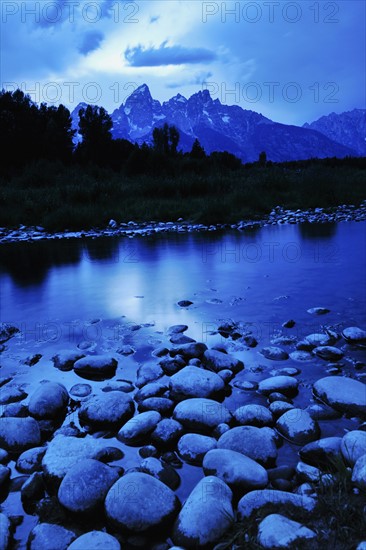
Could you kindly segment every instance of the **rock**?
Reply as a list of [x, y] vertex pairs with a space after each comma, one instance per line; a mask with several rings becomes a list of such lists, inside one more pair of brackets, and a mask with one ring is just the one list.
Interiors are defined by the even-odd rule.
[[182, 334], [173, 334], [170, 338], [170, 342], [177, 345], [181, 344], [185, 344], [193, 342], [195, 342], [195, 340], [194, 339]]
[[184, 358], [179, 355], [177, 355], [173, 358], [166, 358], [160, 361], [159, 363], [164, 373], [170, 376], [181, 370], [182, 368], [186, 366], [186, 362]]
[[341, 413], [328, 406], [324, 404], [318, 403], [314, 403], [306, 407], [305, 411], [307, 411], [314, 420], [329, 420], [336, 419], [341, 417]]
[[108, 518], [114, 526], [121, 529], [139, 533], [143, 533], [154, 528], [159, 530], [159, 534], [163, 533], [165, 527], [170, 525], [172, 521], [176, 516], [180, 508], [180, 503], [174, 492], [161, 482], [150, 475], [139, 472], [133, 472], [125, 475], [114, 484], [109, 491], [105, 500], [105, 511]]
[[258, 427], [271, 426], [274, 424], [273, 417], [270, 411], [265, 407], [261, 405], [253, 404], [250, 404], [239, 407], [234, 413], [234, 417], [237, 422], [241, 425], [249, 425]]
[[11, 472], [10, 468], [6, 467], [7, 466], [0, 465], [0, 488], [1, 488], [7, 483], [10, 478]]
[[231, 450], [223, 449], [214, 449], [207, 452], [203, 460], [203, 469], [206, 476], [213, 475], [219, 478], [223, 481], [233, 490], [241, 493], [266, 487], [268, 483], [268, 478], [267, 471], [259, 464], [250, 458], [240, 453]]
[[276, 479], [281, 479], [290, 480], [294, 477], [295, 473], [295, 468], [291, 467], [285, 465], [270, 469], [267, 471], [269, 480], [272, 481]]
[[113, 391], [96, 396], [93, 396], [83, 403], [78, 412], [79, 421], [81, 426], [87, 426], [94, 431], [108, 429], [117, 430], [133, 416], [135, 407], [133, 401], [130, 396], [122, 392], [116, 391]]
[[30, 415], [38, 419], [55, 419], [65, 414], [66, 408], [69, 400], [69, 396], [67, 390], [62, 384], [55, 382], [46, 382], [40, 384], [40, 385], [31, 396], [28, 407]]
[[194, 366], [187, 366], [174, 375], [170, 378], [170, 388], [173, 396], [180, 398], [197, 397], [203, 398], [210, 397], [223, 390], [225, 385], [222, 379], [215, 373], [198, 368]]
[[272, 512], [285, 511], [290, 513], [302, 515], [307, 512], [310, 513], [314, 511], [317, 503], [315, 499], [308, 497], [287, 492], [270, 489], [264, 489], [260, 490], [255, 490], [248, 493], [241, 498], [238, 504], [238, 520], [243, 521], [258, 515], [264, 510]]
[[184, 430], [182, 424], [172, 419], [162, 419], [151, 434], [151, 441], [157, 445], [166, 448], [173, 447], [181, 436]]
[[295, 325], [296, 324], [294, 320], [291, 319], [286, 321], [282, 324], [283, 329], [284, 328], [293, 328]]
[[60, 503], [68, 510], [75, 513], [82, 513], [95, 511], [103, 502], [110, 488], [117, 480], [119, 476], [116, 470], [96, 460], [90, 459], [85, 459], [78, 462], [71, 467], [66, 474], [61, 483], [58, 492], [58, 498]]
[[194, 303], [188, 300], [182, 300], [178, 302], [178, 306], [183, 307], [181, 308], [186, 308], [193, 304]]
[[314, 315], [323, 315], [329, 313], [330, 311], [329, 309], [322, 307], [314, 307], [307, 310], [307, 313]]
[[295, 547], [298, 548], [306, 542], [311, 542], [315, 543], [316, 533], [299, 523], [279, 514], [271, 514], [260, 522], [258, 532], [258, 543], [264, 548], [273, 550], [278, 549]]
[[366, 331], [358, 327], [347, 327], [342, 331], [342, 335], [345, 340], [349, 343], [357, 345], [361, 345], [366, 344]]
[[241, 390], [243, 390], [250, 391], [258, 389], [258, 383], [256, 382], [243, 380], [236, 380], [238, 381], [234, 381], [233, 386]]
[[186, 501], [174, 525], [172, 538], [175, 544], [179, 545], [187, 549], [193, 549], [206, 547], [212, 548], [231, 526], [234, 521], [234, 514], [231, 502], [232, 498], [232, 493], [228, 486], [221, 480], [213, 476], [208, 476], [200, 481], [195, 487]]
[[366, 492], [366, 453], [359, 457], [353, 467], [352, 480], [356, 487], [365, 492]]
[[217, 373], [218, 372], [225, 369], [231, 370], [232, 372], [237, 373], [243, 370], [244, 366], [243, 362], [237, 359], [231, 355], [213, 349], [209, 349], [204, 352], [203, 359], [203, 363], [212, 370]]
[[290, 359], [291, 359], [294, 361], [302, 362], [311, 361], [313, 358], [312, 354], [306, 351], [294, 351], [289, 354]]
[[76, 537], [75, 533], [60, 526], [55, 524], [43, 523], [39, 523], [30, 533], [28, 543], [28, 550], [67, 550], [70, 544]]
[[10, 534], [11, 526], [10, 522], [8, 518], [4, 513], [0, 513], [0, 549], [3, 550], [7, 550], [9, 546], [10, 538]]
[[261, 381], [259, 384], [258, 390], [265, 395], [269, 395], [273, 392], [279, 392], [288, 397], [292, 397], [296, 395], [298, 391], [298, 380], [291, 376], [275, 376]]
[[265, 467], [273, 466], [277, 457], [277, 450], [275, 442], [275, 433], [270, 428], [259, 428], [251, 426], [239, 426], [231, 429], [222, 435], [218, 441], [218, 449], [227, 449], [238, 452], [255, 460]]
[[74, 385], [73, 385], [69, 392], [72, 397], [75, 398], [82, 398], [86, 397], [90, 395], [92, 391], [92, 387], [88, 384], [76, 384]]
[[45, 489], [42, 474], [38, 472], [35, 472], [26, 480], [21, 489], [21, 498], [23, 505], [23, 507], [27, 505], [28, 502], [39, 500], [43, 498], [45, 493]]
[[291, 404], [287, 402], [281, 401], [275, 401], [271, 403], [269, 407], [269, 411], [272, 413], [273, 417], [277, 419], [281, 416], [286, 412], [295, 408], [294, 405]]
[[349, 432], [342, 438], [341, 445], [341, 452], [343, 456], [347, 463], [353, 466], [358, 459], [364, 454], [366, 453], [366, 432], [359, 430], [354, 430]]
[[221, 377], [225, 384], [228, 384], [232, 379], [235, 375], [234, 374], [231, 370], [225, 369], [220, 371], [219, 370], [218, 375]]
[[42, 459], [46, 451], [46, 447], [34, 447], [34, 448], [24, 451], [18, 458], [16, 465], [17, 470], [22, 473], [26, 474], [30, 474], [34, 472], [42, 470]]
[[129, 345], [123, 345], [116, 350], [117, 352], [118, 353], [124, 356], [128, 356], [134, 354], [136, 350], [131, 346]]
[[105, 463], [121, 460], [124, 456], [123, 452], [120, 448], [116, 447], [105, 447], [94, 456], [95, 460], [98, 460]]
[[16, 327], [7, 323], [1, 322], [0, 325], [0, 344], [4, 343], [5, 342], [15, 335], [15, 334], [19, 332], [19, 329]]
[[162, 416], [170, 416], [173, 410], [175, 405], [173, 401], [167, 398], [161, 397], [152, 397], [144, 400], [140, 402], [137, 409], [141, 412], [151, 411], [151, 410], [159, 412]]
[[181, 355], [187, 360], [191, 359], [196, 358], [202, 359], [204, 353], [207, 349], [207, 347], [204, 343], [197, 342], [193, 343], [190, 343], [179, 346], [176, 350], [176, 353]]
[[288, 359], [289, 356], [287, 352], [278, 347], [274, 346], [268, 346], [270, 347], [266, 347], [261, 350], [261, 354], [266, 358], [272, 360], [284, 360]]
[[323, 378], [314, 383], [313, 390], [314, 395], [331, 407], [343, 413], [354, 415], [366, 416], [366, 385], [356, 380], [346, 377], [331, 377]]
[[85, 357], [86, 356], [79, 351], [69, 350], [64, 350], [59, 352], [59, 353], [52, 357], [52, 362], [53, 360], [54, 367], [62, 371], [68, 371], [72, 370], [75, 362]]
[[179, 487], [180, 483], [180, 478], [178, 474], [173, 467], [168, 464], [164, 465], [157, 458], [153, 457], [148, 457], [141, 463], [140, 467], [141, 471], [150, 475], [151, 475], [166, 485], [174, 491]]
[[150, 382], [154, 382], [163, 376], [164, 373], [160, 366], [156, 364], [147, 364], [140, 366], [137, 372], [136, 387], [141, 388]]
[[21, 401], [26, 398], [28, 394], [18, 385], [6, 385], [1, 388], [0, 397], [0, 405], [4, 405], [13, 403]]
[[58, 487], [61, 481], [69, 470], [78, 462], [84, 459], [93, 458], [103, 449], [107, 447], [106, 441], [94, 438], [88, 435], [83, 438], [71, 437], [63, 435], [57, 435], [49, 443], [45, 454], [42, 461], [42, 465], [45, 478], [48, 484], [54, 487]]
[[323, 359], [329, 361], [337, 361], [341, 359], [344, 355], [344, 353], [339, 349], [335, 347], [331, 346], [317, 346], [313, 351], [314, 354]]
[[188, 328], [188, 326], [183, 324], [179, 324], [181, 325], [176, 325], [170, 326], [168, 330], [168, 334], [177, 334], [185, 332]]
[[321, 347], [324, 346], [328, 346], [334, 343], [334, 338], [333, 338], [327, 334], [323, 333], [312, 333], [314, 334], [307, 335], [304, 340], [308, 343], [311, 348]]
[[113, 219], [111, 219], [108, 224], [108, 227], [111, 229], [116, 229], [118, 227], [118, 223]]
[[5, 464], [9, 462], [10, 458], [9, 453], [3, 449], [0, 448], [0, 464]]
[[137, 445], [143, 441], [148, 435], [152, 433], [161, 419], [161, 415], [157, 412], [153, 411], [143, 412], [132, 418], [122, 427], [118, 433], [117, 438], [124, 443], [132, 446]]
[[28, 449], [39, 445], [41, 441], [41, 436], [38, 422], [33, 418], [29, 417], [25, 418], [18, 418], [9, 417], [5, 418], [0, 418], [0, 446], [9, 452], [20, 453]]
[[137, 391], [133, 398], [137, 402], [141, 402], [146, 399], [153, 397], [159, 397], [163, 395], [167, 392], [168, 388], [168, 384], [164, 382], [153, 382], [147, 384]]
[[173, 418], [178, 421], [187, 429], [191, 431], [208, 432], [215, 428], [221, 423], [228, 423], [231, 419], [231, 414], [224, 405], [211, 399], [201, 398], [191, 398], [178, 403], [173, 412]]
[[100, 531], [91, 531], [79, 537], [71, 543], [67, 550], [121, 550], [120, 542], [114, 537], [107, 533]]
[[203, 456], [209, 451], [216, 448], [217, 444], [216, 440], [211, 437], [203, 435], [191, 433], [187, 433], [181, 437], [179, 441], [177, 446], [179, 454], [183, 460], [189, 463], [194, 464], [202, 464]]
[[341, 457], [341, 445], [342, 437], [327, 437], [307, 444], [299, 452], [301, 459], [305, 462], [311, 465], [322, 468], [326, 467], [328, 468], [334, 466], [334, 461], [338, 461]]
[[276, 427], [280, 434], [291, 442], [300, 445], [304, 445], [309, 442], [319, 438], [320, 434], [320, 429], [318, 423], [314, 420], [311, 417], [307, 412], [301, 409], [295, 408], [286, 412], [277, 420]]
[[73, 366], [74, 372], [83, 378], [94, 380], [103, 380], [111, 378], [115, 375], [118, 362], [113, 357], [106, 355], [97, 355], [91, 356], [84, 357], [76, 361]]

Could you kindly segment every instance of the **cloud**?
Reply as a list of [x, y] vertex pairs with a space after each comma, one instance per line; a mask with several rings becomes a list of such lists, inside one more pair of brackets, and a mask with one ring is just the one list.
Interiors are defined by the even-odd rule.
[[85, 55], [99, 48], [100, 45], [104, 38], [104, 34], [99, 31], [95, 30], [93, 31], [89, 31], [83, 34], [81, 43], [78, 48], [79, 52]]
[[152, 24], [156, 22], [160, 19], [160, 16], [152, 16], [150, 19], [150, 24]]
[[149, 67], [171, 65], [210, 63], [217, 59], [217, 54], [210, 50], [203, 48], [188, 48], [181, 46], [166, 46], [166, 41], [158, 48], [150, 48], [144, 49], [141, 45], [131, 48], [127, 48], [124, 53], [124, 56], [129, 65], [133, 67]]
[[192, 78], [183, 79], [179, 81], [167, 83], [165, 88], [172, 89], [181, 88], [185, 86], [190, 86], [201, 85], [209, 80], [213, 75], [211, 72], [200, 72], [195, 74]]

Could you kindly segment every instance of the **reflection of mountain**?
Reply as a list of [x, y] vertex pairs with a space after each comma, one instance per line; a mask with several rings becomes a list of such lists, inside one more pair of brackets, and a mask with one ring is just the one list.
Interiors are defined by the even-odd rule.
[[[169, 100], [162, 103], [153, 99], [148, 86], [144, 84], [135, 90], [120, 107], [112, 113], [113, 127], [113, 137], [126, 139], [140, 144], [144, 142], [151, 143], [153, 129], [166, 123], [176, 126], [180, 132], [180, 148], [184, 151], [189, 151], [196, 137], [208, 153], [215, 151], [227, 151], [234, 154], [246, 162], [257, 161], [261, 151], [266, 151], [268, 160], [283, 161], [313, 158], [357, 156], [358, 146], [354, 146], [352, 139], [338, 142], [335, 138], [341, 134], [328, 135], [319, 128], [304, 128], [277, 123], [253, 111], [242, 109], [239, 105], [225, 106], [217, 99], [213, 100], [208, 90], [201, 91], [193, 95], [188, 99], [179, 94]], [[72, 114], [74, 127], [77, 128], [78, 110], [86, 104], [79, 104]]]
[[30, 243], [17, 243], [3, 244], [0, 249], [0, 272], [7, 272], [17, 284], [22, 287], [27, 287], [42, 284], [48, 276], [51, 268], [78, 264], [83, 258], [89, 262], [107, 260], [118, 261], [118, 253], [119, 243], [114, 239], [103, 239], [103, 246], [91, 240], [87, 240], [71, 239], [73, 240], [47, 241], [41, 241]]
[[326, 239], [333, 236], [337, 233], [338, 229], [338, 224], [334, 222], [332, 223], [323, 223], [319, 224], [305, 223], [299, 224], [298, 228], [301, 236], [305, 239], [322, 239], [322, 238]]

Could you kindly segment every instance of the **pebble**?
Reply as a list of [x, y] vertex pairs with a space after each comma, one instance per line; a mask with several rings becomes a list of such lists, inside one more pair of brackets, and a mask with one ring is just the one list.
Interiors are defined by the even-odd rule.
[[187, 366], [174, 375], [170, 379], [170, 389], [174, 397], [183, 398], [195, 397], [208, 398], [223, 390], [225, 385], [222, 379], [214, 372], [204, 370], [194, 366]]
[[209, 432], [220, 424], [230, 422], [232, 416], [228, 409], [222, 404], [211, 399], [203, 398], [191, 398], [181, 402], [175, 407], [172, 418], [178, 421], [187, 429], [193, 431], [198, 431]]
[[155, 411], [149, 411], [138, 414], [125, 423], [118, 433], [117, 438], [127, 445], [135, 446], [141, 443], [148, 435], [152, 433], [161, 419], [161, 415]]
[[85, 426], [94, 431], [108, 429], [118, 429], [133, 416], [135, 408], [134, 403], [130, 396], [122, 392], [116, 391], [113, 391], [96, 396], [92, 396], [83, 402], [78, 412], [79, 421], [81, 426]]
[[209, 451], [216, 448], [217, 443], [215, 439], [211, 437], [199, 434], [191, 433], [187, 433], [182, 436], [179, 440], [177, 446], [178, 452], [181, 458], [188, 463], [198, 465], [202, 464], [203, 456]]

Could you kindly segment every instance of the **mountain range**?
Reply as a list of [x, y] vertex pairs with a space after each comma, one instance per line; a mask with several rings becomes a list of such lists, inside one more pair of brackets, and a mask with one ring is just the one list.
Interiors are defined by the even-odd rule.
[[[268, 159], [277, 162], [315, 158], [358, 156], [366, 156], [366, 110], [357, 109], [338, 115], [334, 113], [302, 127], [277, 123], [256, 112], [244, 109], [236, 105], [224, 105], [217, 99], [212, 99], [208, 90], [199, 91], [188, 99], [179, 94], [162, 103], [152, 98], [149, 87], [145, 84], [136, 89], [119, 108], [111, 114], [113, 125], [112, 134], [114, 138], [122, 138], [141, 145], [144, 141], [151, 145], [153, 129], [164, 124], [174, 125], [179, 129], [180, 135], [179, 149], [185, 152], [190, 151], [194, 142], [197, 138], [208, 154], [214, 151], [227, 151], [238, 157], [244, 162], [252, 162], [258, 160], [260, 152], [265, 151]], [[73, 127], [78, 130], [78, 112], [86, 103], [81, 103], [72, 111]]]

